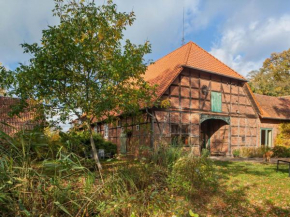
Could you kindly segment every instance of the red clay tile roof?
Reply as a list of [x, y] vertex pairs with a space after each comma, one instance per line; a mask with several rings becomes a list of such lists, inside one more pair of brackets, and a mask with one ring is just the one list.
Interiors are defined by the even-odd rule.
[[156, 94], [158, 98], [164, 93], [169, 86], [175, 79], [184, 67], [189, 67], [198, 69], [229, 77], [235, 78], [241, 80], [246, 80], [245, 78], [230, 68], [210, 54], [200, 47], [193, 42], [189, 42], [158, 60], [152, 65], [148, 66], [144, 79], [149, 83], [158, 85]]
[[288, 97], [276, 97], [258, 94], [253, 94], [254, 97], [257, 105], [260, 111], [260, 114], [262, 118], [278, 119], [289, 120], [290, 120], [290, 98]]

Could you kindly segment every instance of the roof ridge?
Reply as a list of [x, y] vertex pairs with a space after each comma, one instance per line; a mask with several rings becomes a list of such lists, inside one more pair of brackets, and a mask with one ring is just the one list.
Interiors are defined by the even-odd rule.
[[208, 54], [215, 59], [225, 66], [229, 69], [231, 70], [239, 76], [243, 78], [244, 80], [245, 78], [245, 77], [241, 75], [237, 72], [228, 66], [220, 60], [218, 59], [214, 56], [205, 50], [201, 47], [195, 43], [191, 41], [190, 40], [189, 44], [190, 42], [199, 48], [204, 52]]
[[180, 47], [177, 48], [164, 56], [161, 57], [155, 61], [153, 62], [155, 63], [159, 61], [173, 53], [178, 50], [179, 50], [184, 47], [188, 45], [189, 44], [191, 44], [189, 43], [193, 41], [189, 41], [189, 42], [185, 44]]

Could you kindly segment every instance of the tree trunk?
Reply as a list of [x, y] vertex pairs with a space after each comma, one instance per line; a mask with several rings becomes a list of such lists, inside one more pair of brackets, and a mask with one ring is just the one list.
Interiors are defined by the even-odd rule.
[[96, 148], [93, 137], [93, 132], [92, 128], [90, 124], [88, 124], [89, 126], [88, 125], [90, 132], [90, 141], [93, 154], [93, 157], [100, 172], [102, 169], [102, 167], [98, 157], [97, 149]]

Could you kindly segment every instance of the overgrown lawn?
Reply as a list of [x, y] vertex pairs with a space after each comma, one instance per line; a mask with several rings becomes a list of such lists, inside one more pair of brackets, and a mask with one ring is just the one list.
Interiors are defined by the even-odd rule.
[[204, 215], [219, 216], [290, 216], [290, 179], [288, 176], [288, 165], [283, 165], [279, 166], [280, 170], [276, 172], [276, 164], [249, 163], [245, 162], [238, 162], [216, 161], [214, 162], [219, 181], [219, 186], [217, 192], [212, 192], [207, 195], [201, 195], [200, 199], [196, 198], [194, 211], [202, 216]]

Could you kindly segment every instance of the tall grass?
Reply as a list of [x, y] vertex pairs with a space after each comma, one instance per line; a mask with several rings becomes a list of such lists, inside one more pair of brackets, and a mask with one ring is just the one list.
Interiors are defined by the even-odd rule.
[[[93, 175], [89, 170], [82, 166], [79, 157], [72, 153], [68, 154], [63, 153], [61, 147], [54, 159], [47, 159], [40, 161], [38, 159], [40, 149], [44, 147], [48, 147], [48, 143], [43, 143], [45, 139], [41, 138], [41, 142], [35, 142], [35, 138], [36, 134], [40, 137], [44, 136], [39, 132], [24, 132], [17, 134], [18, 138], [12, 138], [1, 131], [1, 141], [2, 141], [0, 157], [0, 211], [3, 216], [37, 216], [43, 214], [58, 214], [65, 213], [70, 216], [68, 209], [76, 210], [78, 206], [75, 200], [71, 200], [71, 196], [78, 194], [74, 191], [74, 175], [79, 173], [86, 178]], [[67, 203], [67, 206], [62, 205]]]
[[[37, 142], [36, 132], [23, 132], [18, 134], [16, 139], [2, 133], [2, 150], [0, 154], [0, 210], [1, 216], [103, 216], [176, 216], [187, 216], [190, 209], [190, 201], [182, 201], [178, 198], [185, 195], [178, 187], [190, 182], [195, 182], [191, 187], [192, 192], [196, 192], [201, 187], [195, 183], [211, 182], [211, 162], [206, 158], [197, 158], [182, 152], [180, 148], [174, 147], [161, 147], [153, 152], [146, 160], [141, 162], [137, 161], [114, 167], [104, 173], [104, 185], [100, 180], [97, 172], [86, 167], [87, 160], [69, 152], [60, 146], [49, 154], [42, 151], [49, 150], [49, 142], [40, 132], [37, 137], [41, 138], [41, 142]], [[195, 173], [188, 180], [187, 176], [193, 172]], [[199, 175], [193, 171], [200, 171]]]

